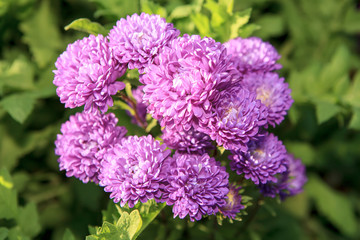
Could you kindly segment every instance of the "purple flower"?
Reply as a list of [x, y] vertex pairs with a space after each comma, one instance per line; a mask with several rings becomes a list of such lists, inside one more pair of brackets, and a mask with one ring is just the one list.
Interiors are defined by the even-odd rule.
[[236, 218], [236, 214], [239, 213], [241, 209], [244, 209], [244, 207], [241, 203], [241, 196], [239, 193], [239, 189], [240, 191], [241, 187], [237, 187], [235, 184], [231, 184], [229, 188], [229, 191], [227, 195], [226, 201], [226, 205], [220, 208], [221, 213], [226, 217], [231, 218], [229, 219], [234, 219]]
[[239, 152], [234, 152], [228, 158], [233, 161], [230, 164], [232, 170], [239, 174], [244, 174], [245, 179], [250, 179], [256, 184], [260, 183], [264, 184], [269, 181], [277, 182], [276, 174], [281, 173], [286, 171], [286, 165], [287, 153], [284, 145], [279, 141], [277, 137], [270, 133], [259, 139], [255, 141], [250, 141], [248, 144], [248, 151], [244, 152], [238, 151]]
[[149, 102], [148, 111], [156, 119], [160, 121], [161, 126], [165, 126], [173, 129], [189, 131], [193, 126], [196, 130], [199, 125], [207, 125], [207, 121], [211, 116], [212, 106], [212, 102], [217, 100], [220, 88], [225, 82], [230, 81], [231, 75], [227, 72], [228, 64], [228, 60], [225, 48], [222, 44], [210, 38], [205, 37], [202, 39], [197, 35], [190, 36], [185, 34], [184, 36], [173, 40], [168, 47], [164, 47], [163, 51], [158, 55], [158, 64], [151, 64], [147, 67], [146, 72], [139, 80], [145, 84], [144, 91], [144, 101]]
[[55, 76], [53, 83], [57, 86], [57, 94], [60, 98], [61, 103], [65, 103], [65, 107], [72, 108], [78, 107], [84, 105], [85, 112], [96, 112], [98, 107], [103, 113], [107, 111], [108, 107], [114, 105], [111, 96], [124, 88], [125, 84], [116, 80], [124, 74], [127, 66], [119, 64], [113, 59], [113, 55], [109, 48], [107, 39], [100, 35], [97, 36], [91, 35], [68, 45], [65, 52], [60, 55], [55, 64], [57, 70], [54, 70]]
[[65, 170], [68, 177], [74, 176], [85, 183], [89, 181], [99, 182], [98, 177], [101, 160], [102, 161], [104, 153], [113, 145], [125, 136], [126, 132], [125, 127], [115, 126], [118, 120], [113, 113], [103, 115], [98, 112], [95, 114], [82, 112], [70, 117], [69, 121], [62, 124], [61, 129], [61, 134], [57, 134], [55, 153], [60, 156], [58, 160], [60, 166], [60, 170]]
[[208, 126], [202, 130], [208, 134], [212, 139], [216, 141], [218, 145], [223, 145], [225, 149], [247, 151], [247, 142], [258, 136], [260, 128], [266, 124], [267, 111], [265, 106], [258, 100], [256, 100], [256, 95], [248, 90], [237, 87], [235, 87], [221, 92], [219, 99], [213, 106], [213, 115], [209, 122]]
[[253, 72], [255, 73], [250, 73], [244, 76], [243, 82], [241, 83], [251, 91], [256, 92], [256, 98], [261, 100], [262, 103], [267, 107], [268, 111], [267, 122], [274, 127], [282, 121], [287, 113], [286, 111], [292, 106], [293, 100], [290, 95], [291, 91], [289, 88], [287, 83], [284, 83], [284, 78], [279, 78], [278, 73], [266, 72], [267, 73], [259, 72]]
[[105, 187], [105, 192], [111, 192], [110, 197], [114, 199], [114, 202], [119, 202], [122, 207], [127, 203], [130, 208], [131, 208], [140, 201], [143, 203], [150, 199], [158, 198], [162, 195], [159, 187], [165, 176], [161, 174], [161, 170], [164, 160], [170, 155], [171, 151], [166, 149], [165, 151], [166, 145], [162, 145], [150, 135], [141, 137], [131, 136], [123, 139], [121, 143], [116, 144], [104, 155], [104, 159], [101, 164], [101, 172], [99, 176], [100, 181], [100, 185]]
[[255, 37], [245, 38], [239, 38], [232, 39], [225, 43], [224, 44], [227, 49], [228, 54], [231, 55], [231, 60], [235, 68], [244, 73], [248, 72], [259, 71], [270, 71], [279, 69], [283, 66], [275, 62], [280, 59], [280, 55], [278, 54], [276, 50], [271, 44], [267, 42], [263, 42], [260, 38]]
[[167, 23], [166, 20], [158, 15], [150, 15], [142, 12], [141, 15], [134, 14], [124, 19], [120, 19], [115, 26], [111, 29], [109, 34], [110, 46], [113, 50], [116, 58], [121, 63], [128, 64], [128, 68], [131, 69], [137, 68], [140, 70], [144, 68], [149, 62], [150, 64], [163, 47], [167, 45], [169, 41], [175, 38], [180, 34], [179, 30], [175, 29], [171, 23]]
[[167, 178], [167, 182], [162, 186], [163, 188], [164, 194], [161, 201], [173, 206], [174, 217], [178, 216], [182, 219], [187, 215], [189, 215], [191, 221], [200, 220], [202, 216], [216, 214], [221, 206], [222, 208], [226, 203], [225, 199], [228, 192], [228, 174], [222, 166], [207, 154], [199, 155], [183, 154], [176, 152], [173, 157], [166, 160], [165, 163], [164, 168]]
[[211, 150], [215, 148], [212, 143], [212, 141], [209, 136], [201, 132], [197, 131], [192, 128], [188, 131], [174, 131], [170, 129], [165, 127], [163, 130], [162, 140], [166, 143], [168, 147], [178, 150], [179, 152], [197, 154], [202, 154]]
[[287, 197], [295, 195], [303, 191], [303, 186], [307, 181], [306, 172], [306, 168], [302, 163], [300, 159], [295, 159], [293, 155], [287, 154], [286, 158], [287, 160], [287, 170], [283, 173], [277, 176], [278, 180], [276, 183], [272, 183], [262, 184], [259, 185], [261, 193], [266, 196], [272, 197], [274, 198], [278, 193], [282, 201]]

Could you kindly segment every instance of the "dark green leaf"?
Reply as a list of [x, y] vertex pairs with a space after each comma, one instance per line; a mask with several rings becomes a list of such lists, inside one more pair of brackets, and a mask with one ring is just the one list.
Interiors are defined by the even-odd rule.
[[349, 236], [354, 236], [357, 230], [357, 225], [356, 218], [354, 212], [354, 208], [352, 204], [348, 198], [340, 193], [333, 190], [325, 183], [319, 178], [315, 176], [310, 176], [307, 184], [305, 188], [311, 198], [312, 197], [314, 199], [318, 210], [321, 214], [328, 218], [329, 221], [343, 233]]
[[251, 36], [256, 30], [260, 29], [260, 26], [256, 24], [248, 24], [243, 27], [239, 29], [239, 31], [238, 35], [243, 38], [247, 38]]
[[356, 130], [360, 130], [360, 108], [358, 107], [354, 107], [353, 110], [353, 112], [350, 123], [349, 124], [349, 128], [355, 129]]
[[342, 45], [340, 45], [336, 50], [330, 62], [323, 68], [319, 79], [320, 83], [319, 87], [321, 87], [323, 91], [333, 88], [336, 83], [345, 75], [345, 76], [348, 74], [350, 66], [350, 55], [349, 51], [346, 46]]
[[69, 24], [70, 25], [65, 26], [65, 30], [73, 29], [95, 35], [101, 34], [105, 36], [108, 34], [108, 30], [107, 30], [100, 24], [96, 22], [92, 22], [92, 21], [86, 18], [82, 18], [75, 20]]
[[0, 227], [0, 240], [5, 240], [7, 238], [8, 234], [8, 229], [4, 227]]
[[33, 15], [33, 16], [26, 21], [21, 23], [20, 27], [24, 35], [24, 40], [29, 46], [39, 67], [44, 67], [52, 61], [58, 56], [57, 50], [62, 47], [62, 43], [59, 30], [55, 22], [55, 16], [50, 7], [50, 0], [41, 1], [41, 5]]
[[16, 218], [18, 213], [17, 196], [16, 192], [13, 188], [13, 184], [9, 173], [6, 169], [2, 168], [1, 170], [0, 168], [0, 219], [2, 218], [9, 219]]
[[13, 94], [2, 99], [2, 101], [0, 102], [2, 106], [14, 119], [20, 123], [23, 123], [32, 111], [34, 107], [35, 102], [35, 98], [30, 95], [30, 94], [25, 93], [22, 93], [18, 94]]
[[72, 230], [66, 229], [64, 235], [63, 234], [63, 239], [61, 240], [75, 240], [75, 238], [71, 231]]
[[353, 106], [360, 107], [360, 71], [358, 71], [353, 80], [353, 82], [348, 91], [348, 92], [345, 97], [346, 102]]
[[134, 1], [114, 0], [105, 0], [107, 1], [101, 0], [91, 0], [89, 1], [94, 2], [99, 5], [99, 9], [95, 12], [95, 17], [108, 16], [114, 16], [116, 20], [127, 15], [131, 15], [139, 12], [139, 1]]
[[30, 202], [24, 207], [19, 209], [18, 224], [25, 235], [29, 237], [33, 237], [37, 235], [40, 231], [41, 227], [39, 223], [39, 217], [37, 211], [36, 205], [32, 202]]
[[2, 88], [5, 87], [12, 88], [10, 89], [30, 90], [34, 89], [34, 71], [33, 66], [30, 61], [21, 55], [20, 55], [10, 64], [6, 64], [7, 66], [0, 68], [0, 95], [2, 95]]
[[349, 8], [348, 7], [346, 14], [343, 26], [344, 27], [339, 29], [342, 30], [348, 33], [353, 33], [355, 34], [360, 32], [360, 23], [359, 25], [360, 19], [360, 13], [356, 8], [353, 7]]
[[285, 30], [283, 18], [281, 15], [269, 14], [265, 14], [255, 23], [261, 27], [261, 31], [258, 31], [256, 34], [262, 38], [267, 38], [275, 36], [279, 36], [283, 34]]
[[324, 122], [328, 120], [335, 115], [341, 110], [341, 108], [335, 104], [329, 101], [325, 101], [319, 100], [315, 102], [316, 112], [316, 113], [318, 124], [322, 124]]
[[303, 142], [285, 142], [285, 145], [288, 151], [289, 152], [295, 155], [293, 157], [300, 158], [305, 165], [311, 165], [314, 163], [315, 157], [315, 150], [309, 143]]

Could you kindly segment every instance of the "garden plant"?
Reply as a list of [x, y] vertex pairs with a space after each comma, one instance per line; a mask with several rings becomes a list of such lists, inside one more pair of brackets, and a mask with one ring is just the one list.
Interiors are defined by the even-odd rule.
[[347, 0], [288, 1], [274, 0], [239, 1], [229, 0], [124, 1], [120, 0], [31, 0], [5, 1], [0, 2], [1, 29], [0, 98], [0, 239], [254, 239], [356, 239], [360, 237], [360, 180], [359, 176], [360, 142], [360, 89], [359, 54], [360, 12], [355, 1]]

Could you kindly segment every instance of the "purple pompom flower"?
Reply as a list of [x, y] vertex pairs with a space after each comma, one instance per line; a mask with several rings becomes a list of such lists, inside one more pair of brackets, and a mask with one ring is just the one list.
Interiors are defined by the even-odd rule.
[[231, 184], [229, 188], [229, 191], [227, 195], [226, 201], [226, 205], [220, 208], [220, 212], [226, 217], [230, 218], [231, 219], [235, 219], [237, 214], [238, 213], [239, 213], [241, 209], [244, 209], [244, 207], [241, 203], [241, 196], [239, 193], [239, 189], [240, 191], [241, 187], [237, 187], [235, 184]]
[[149, 62], [150, 64], [163, 47], [167, 45], [169, 41], [179, 36], [180, 32], [179, 30], [175, 29], [171, 23], [167, 23], [166, 20], [158, 15], [150, 15], [143, 12], [140, 16], [135, 13], [131, 16], [129, 16], [125, 19], [120, 19], [115, 26], [111, 29], [109, 34], [110, 46], [113, 50], [116, 58], [121, 63], [128, 64], [128, 68], [131, 69], [137, 68], [141, 71]]
[[188, 131], [174, 131], [166, 127], [163, 131], [162, 139], [167, 146], [180, 152], [187, 153], [198, 154], [202, 155], [202, 154], [211, 150], [215, 148], [210, 137], [202, 132], [197, 131], [192, 128]]
[[267, 115], [266, 107], [260, 101], [256, 99], [256, 95], [246, 89], [235, 87], [222, 92], [218, 101], [214, 104], [213, 115], [209, 122], [208, 126], [202, 130], [208, 134], [212, 139], [216, 141], [218, 145], [223, 145], [224, 149], [246, 151], [248, 142], [258, 136], [259, 136], [259, 129], [267, 123], [266, 119]]
[[54, 70], [55, 75], [53, 83], [57, 86], [57, 94], [60, 98], [61, 103], [65, 103], [65, 107], [72, 108], [78, 107], [84, 105], [85, 112], [96, 112], [99, 108], [103, 113], [107, 111], [108, 107], [113, 105], [112, 95], [116, 94], [120, 90], [124, 89], [125, 84], [116, 80], [124, 74], [126, 70], [126, 65], [122, 65], [115, 61], [109, 47], [107, 39], [100, 35], [97, 36], [91, 35], [68, 45], [65, 52], [60, 55], [55, 64], [57, 70]]
[[282, 121], [287, 113], [286, 111], [292, 106], [293, 100], [290, 95], [291, 91], [289, 88], [287, 83], [284, 83], [284, 78], [279, 78], [278, 73], [266, 72], [267, 73], [259, 72], [253, 72], [255, 73], [250, 73], [244, 76], [243, 82], [241, 83], [251, 91], [256, 92], [256, 98], [260, 100], [267, 107], [268, 111], [267, 122], [274, 127]]
[[130, 136], [122, 140], [121, 143], [116, 144], [104, 155], [104, 159], [101, 164], [101, 172], [99, 176], [100, 182], [100, 186], [105, 186], [104, 190], [111, 193], [109, 198], [113, 198], [114, 202], [119, 202], [122, 207], [127, 203], [131, 209], [139, 201], [143, 203], [151, 199], [157, 198], [161, 197], [160, 184], [165, 177], [161, 172], [161, 170], [164, 160], [170, 155], [171, 151], [166, 149], [165, 151], [166, 145], [162, 145], [150, 135], [140, 137], [134, 136]]
[[237, 37], [239, 38], [232, 39], [225, 43], [224, 44], [227, 49], [228, 54], [231, 55], [231, 60], [234, 65], [236, 69], [243, 73], [257, 71], [270, 71], [279, 69], [283, 66], [275, 62], [280, 59], [280, 56], [274, 47], [268, 42], [264, 42], [258, 37], [243, 38]]
[[278, 181], [275, 183], [270, 182], [266, 184], [261, 184], [259, 185], [261, 193], [266, 196], [275, 198], [274, 197], [278, 194], [281, 200], [284, 200], [286, 197], [295, 195], [303, 191], [303, 187], [307, 180], [306, 173], [306, 169], [300, 159], [295, 159], [293, 155], [287, 154], [287, 171], [277, 176]]
[[126, 131], [125, 127], [116, 126], [118, 120], [113, 113], [103, 115], [98, 112], [96, 114], [81, 112], [69, 117], [69, 121], [62, 124], [61, 129], [61, 134], [57, 134], [55, 153], [60, 156], [58, 160], [60, 166], [60, 170], [65, 170], [68, 177], [74, 176], [75, 177], [86, 183], [90, 181], [97, 183], [99, 182], [98, 177], [101, 160], [102, 161], [104, 153], [113, 145], [124, 137], [127, 131]]
[[234, 152], [228, 158], [233, 161], [230, 164], [232, 170], [239, 174], [244, 174], [245, 179], [250, 179], [256, 184], [260, 183], [264, 184], [269, 181], [277, 182], [276, 174], [281, 173], [286, 171], [286, 165], [287, 153], [285, 147], [282, 143], [277, 137], [270, 133], [259, 139], [255, 141], [250, 141], [248, 144], [248, 151], [244, 152], [238, 151], [239, 152]]
[[212, 102], [217, 100], [219, 93], [219, 88], [226, 82], [230, 81], [231, 75], [227, 72], [228, 64], [228, 59], [225, 48], [222, 44], [210, 38], [194, 35], [190, 36], [185, 34], [185, 36], [172, 40], [169, 47], [165, 47], [158, 57], [158, 64], [152, 64], [147, 67], [146, 72], [139, 80], [145, 84], [144, 91], [144, 101], [149, 102], [148, 111], [155, 119], [160, 120], [160, 124], [164, 127], [175, 128], [180, 131], [184, 130], [188, 132], [193, 126], [196, 130], [199, 125], [206, 125], [208, 120], [211, 116], [212, 106]]
[[166, 160], [164, 167], [167, 177], [167, 182], [163, 186], [164, 194], [161, 201], [173, 206], [174, 217], [178, 216], [182, 219], [187, 215], [189, 215], [191, 221], [200, 220], [202, 216], [215, 214], [218, 212], [219, 208], [225, 206], [226, 202], [225, 199], [228, 192], [228, 174], [225, 170], [225, 167], [220, 166], [220, 162], [217, 162], [207, 154], [199, 155], [183, 154], [176, 152], [173, 157]]

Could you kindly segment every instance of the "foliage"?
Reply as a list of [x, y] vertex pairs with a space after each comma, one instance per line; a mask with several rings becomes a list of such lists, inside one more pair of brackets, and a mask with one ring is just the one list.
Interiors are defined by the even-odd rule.
[[[358, 173], [360, 166], [360, 71], [359, 44], [360, 12], [353, 0], [282, 1], [278, 0], [177, 0], [173, 1], [73, 0], [24, 0], [18, 1], [0, 0], [0, 221], [0, 239], [85, 239], [155, 239], [360, 239], [360, 177]], [[59, 171], [53, 143], [62, 123], [78, 109], [65, 111], [59, 101], [52, 83], [54, 66], [57, 56], [66, 49], [66, 45], [90, 33], [106, 34], [118, 19], [134, 12], [158, 13], [183, 32], [212, 37], [221, 43], [237, 36], [258, 36], [274, 44], [282, 56], [280, 63], [285, 67], [280, 71], [290, 86], [294, 103], [285, 122], [274, 131], [285, 144], [287, 149], [306, 164], [309, 180], [303, 193], [280, 204], [276, 200], [259, 199], [252, 187], [245, 187], [243, 194], [251, 197], [243, 197], [247, 207], [241, 216], [242, 221], [231, 223], [224, 218], [221, 227], [215, 217], [194, 223], [172, 219], [170, 210], [163, 205], [157, 206], [151, 202], [137, 205], [134, 209], [122, 208], [108, 200], [108, 195], [93, 183], [83, 184], [72, 178], [68, 179]], [[143, 135], [147, 132], [155, 133], [159, 131], [155, 121], [144, 130], [132, 124], [130, 118], [121, 107], [116, 112], [120, 125], [126, 126], [130, 134]], [[126, 77], [129, 91], [137, 76], [131, 70]], [[102, 227], [92, 227], [88, 231], [88, 224]]]

